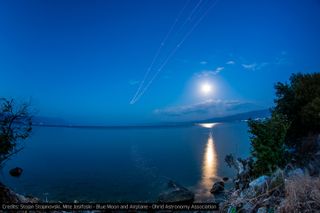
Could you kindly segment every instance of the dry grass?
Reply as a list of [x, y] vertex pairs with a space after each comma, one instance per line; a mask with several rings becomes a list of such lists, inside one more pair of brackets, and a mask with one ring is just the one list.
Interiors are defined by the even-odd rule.
[[320, 177], [311, 177], [307, 175], [302, 176], [297, 176], [293, 178], [289, 179], [285, 182], [285, 195], [286, 193], [285, 199], [281, 206], [281, 212], [320, 212]]

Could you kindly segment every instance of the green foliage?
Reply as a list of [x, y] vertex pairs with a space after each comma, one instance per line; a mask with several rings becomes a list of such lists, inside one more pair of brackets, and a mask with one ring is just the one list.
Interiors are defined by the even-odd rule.
[[285, 117], [280, 114], [273, 113], [272, 117], [264, 120], [249, 120], [249, 131], [251, 134], [251, 153], [254, 158], [254, 174], [258, 176], [264, 174], [272, 172], [279, 167], [283, 166], [286, 162], [285, 155], [285, 139], [286, 135], [289, 125]]
[[0, 169], [8, 158], [16, 153], [22, 149], [21, 144], [19, 143], [21, 139], [26, 139], [32, 131], [32, 117], [29, 111], [29, 104], [24, 103], [16, 107], [14, 100], [9, 100], [2, 98], [0, 100]]
[[249, 120], [249, 131], [251, 134], [251, 142], [252, 148], [251, 153], [255, 160], [254, 164], [254, 168], [256, 175], [260, 175], [274, 171], [278, 167], [282, 167], [286, 161], [286, 157], [285, 147], [287, 146], [299, 147], [299, 138], [312, 134], [320, 132], [320, 73], [314, 73], [312, 74], [293, 74], [290, 78], [290, 83], [280, 83], [280, 82], [275, 85], [276, 93], [275, 106], [272, 112], [271, 118], [261, 121]]
[[291, 125], [288, 131], [287, 139], [293, 141], [292, 139], [305, 136], [309, 134], [320, 132], [320, 73], [315, 73], [311, 74], [293, 74], [290, 79], [290, 84], [277, 83], [275, 87], [276, 91], [276, 95], [274, 112], [284, 115], [291, 123]]

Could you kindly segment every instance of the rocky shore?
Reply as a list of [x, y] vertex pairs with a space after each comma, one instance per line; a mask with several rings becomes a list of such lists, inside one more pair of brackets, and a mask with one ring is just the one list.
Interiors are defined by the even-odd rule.
[[227, 200], [220, 204], [220, 212], [226, 212], [230, 213], [239, 212], [251, 213], [256, 212], [260, 213], [275, 212], [320, 212], [320, 206], [320, 135], [310, 137], [301, 139], [301, 148], [291, 151], [293, 156], [292, 160], [287, 164], [285, 168], [280, 168], [271, 174], [255, 177], [252, 168], [253, 158], [241, 159], [236, 159], [231, 155], [226, 156], [226, 163], [237, 170], [237, 175], [233, 180], [234, 186], [231, 190], [225, 191], [221, 189], [222, 185], [220, 181], [213, 185], [212, 191], [214, 194], [225, 193]]
[[5, 203], [37, 203], [41, 201], [37, 198], [29, 196], [24, 196], [17, 193], [13, 191], [0, 182], [0, 203], [4, 204]]

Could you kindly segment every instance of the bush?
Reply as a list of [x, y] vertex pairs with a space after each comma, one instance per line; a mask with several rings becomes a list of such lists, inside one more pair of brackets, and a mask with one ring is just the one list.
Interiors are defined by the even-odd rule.
[[249, 131], [251, 134], [252, 155], [255, 159], [254, 168], [256, 175], [272, 172], [278, 167], [282, 167], [286, 161], [286, 157], [285, 147], [288, 146], [299, 148], [302, 140], [299, 139], [310, 135], [314, 135], [320, 132], [320, 73], [306, 74], [302, 74], [293, 74], [290, 78], [290, 83], [277, 83], [275, 86], [276, 92], [275, 107], [273, 108], [271, 118], [261, 121], [249, 120]]
[[19, 143], [21, 139], [26, 139], [32, 131], [32, 117], [29, 111], [29, 104], [24, 103], [20, 105], [16, 105], [13, 99], [9, 100], [2, 98], [0, 100], [0, 169], [6, 160], [10, 157], [18, 152], [22, 149], [21, 144]]
[[307, 175], [303, 176], [296, 176], [287, 180], [285, 184], [285, 191], [286, 195], [284, 201], [280, 207], [280, 212], [317, 212], [320, 208], [320, 177], [311, 177]]
[[283, 167], [286, 161], [285, 156], [285, 139], [287, 131], [289, 127], [288, 121], [281, 114], [273, 113], [272, 117], [264, 120], [249, 120], [249, 131], [251, 134], [251, 153], [254, 158], [254, 174], [257, 176], [268, 173], [272, 172], [279, 167]]
[[294, 142], [297, 137], [303, 137], [308, 135], [320, 132], [320, 73], [314, 73], [312, 74], [293, 74], [290, 78], [290, 83], [288, 84], [278, 83], [275, 85], [276, 93], [275, 105], [274, 112], [281, 114], [287, 118], [291, 122], [291, 126], [288, 130], [287, 138], [289, 143], [287, 144], [295, 146]]

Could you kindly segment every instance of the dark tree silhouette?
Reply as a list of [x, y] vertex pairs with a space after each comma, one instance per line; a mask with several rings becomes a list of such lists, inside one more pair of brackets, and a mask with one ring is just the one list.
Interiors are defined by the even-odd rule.
[[30, 134], [32, 130], [32, 117], [30, 111], [30, 104], [26, 103], [18, 104], [12, 99], [0, 98], [0, 168], [4, 166], [5, 161], [18, 152], [23, 148], [21, 141], [27, 138]]
[[277, 83], [275, 86], [276, 91], [276, 95], [274, 112], [284, 115], [291, 123], [290, 127], [288, 130], [287, 139], [291, 140], [295, 138], [302, 137], [320, 132], [320, 73], [304, 74], [297, 73], [299, 74], [293, 74], [290, 78], [290, 83]]

